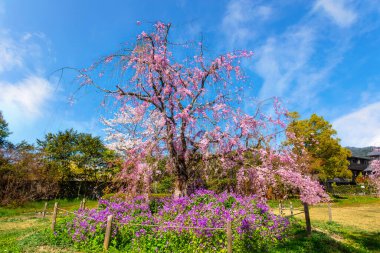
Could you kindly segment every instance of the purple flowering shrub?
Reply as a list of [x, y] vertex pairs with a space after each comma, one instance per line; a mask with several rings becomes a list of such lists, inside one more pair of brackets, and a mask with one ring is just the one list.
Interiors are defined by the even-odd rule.
[[113, 214], [112, 240], [111, 244], [114, 248], [130, 252], [174, 252], [178, 251], [185, 252], [204, 252], [225, 251], [227, 239], [225, 229], [227, 220], [232, 222], [234, 249], [240, 252], [249, 252], [253, 250], [264, 250], [280, 241], [284, 235], [289, 224], [288, 220], [270, 212], [268, 206], [253, 196], [243, 196], [226, 192], [219, 194], [205, 190], [199, 190], [193, 195], [176, 199], [168, 198], [148, 202], [141, 196], [127, 201], [119, 199], [107, 200], [100, 200], [101, 209], [78, 210], [75, 217], [66, 221], [63, 225], [71, 239], [78, 245], [86, 245], [87, 250], [89, 245], [100, 249], [103, 242], [107, 216]]

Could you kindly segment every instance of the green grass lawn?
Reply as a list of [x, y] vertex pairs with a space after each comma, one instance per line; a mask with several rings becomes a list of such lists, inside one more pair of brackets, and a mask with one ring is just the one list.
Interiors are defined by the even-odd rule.
[[[308, 237], [304, 228], [303, 215], [291, 220], [292, 226], [286, 240], [274, 248], [271, 252], [323, 252], [321, 253], [340, 252], [380, 252], [380, 228], [368, 229], [362, 229], [342, 223], [332, 222], [330, 223], [323, 220], [314, 220], [311, 215], [313, 230], [312, 236]], [[51, 239], [50, 224], [50, 216], [44, 219], [39, 215], [33, 213], [42, 211], [45, 202], [33, 202], [17, 208], [0, 208], [0, 252], [79, 252], [69, 244], [63, 245], [55, 245]], [[371, 207], [376, 206], [380, 203], [380, 199], [360, 196], [360, 197], [339, 198], [333, 203], [335, 210], [349, 208], [353, 209], [365, 206]], [[79, 200], [58, 200], [62, 208], [69, 210], [73, 210], [79, 207]], [[96, 201], [88, 201], [87, 206], [91, 208], [96, 206]], [[293, 206], [300, 207], [301, 203], [293, 199]], [[273, 201], [269, 204], [274, 208], [278, 207], [278, 202]], [[55, 201], [49, 201], [50, 212]], [[361, 217], [355, 217], [359, 222]], [[366, 214], [362, 213], [365, 220]], [[376, 208], [367, 210], [378, 210]]]
[[[58, 202], [60, 208], [72, 211], [76, 209], [80, 206], [80, 200], [66, 200], [61, 199], [57, 200], [50, 200], [47, 207], [48, 215], [43, 219], [41, 213], [45, 205], [45, 201], [29, 202], [19, 207], [0, 207], [0, 253], [5, 252], [77, 252], [76, 250], [65, 245], [52, 245], [50, 242], [51, 231], [50, 233], [51, 215], [48, 214], [51, 213], [55, 202]], [[97, 201], [88, 200], [90, 201], [86, 201], [86, 207], [93, 208], [97, 206]]]
[[[24, 214], [35, 214], [43, 211], [44, 205], [46, 201], [37, 201], [33, 202], [28, 202], [25, 204], [21, 206], [17, 207], [0, 207], [0, 218], [3, 217], [19, 215]], [[61, 199], [57, 200], [51, 200], [47, 201], [48, 203], [47, 210], [48, 212], [52, 212], [54, 205], [55, 201], [59, 203], [59, 207], [70, 210], [78, 209], [80, 204], [80, 200], [75, 199], [69, 200], [64, 199]], [[97, 206], [97, 201], [89, 200], [88, 200], [86, 202], [86, 207], [92, 208]]]
[[[347, 206], [353, 206], [357, 205], [366, 204], [380, 203], [380, 198], [369, 196], [358, 196], [355, 195], [351, 196], [331, 196], [331, 201], [334, 206], [338, 206], [342, 207]], [[287, 207], [289, 207], [291, 201], [295, 208], [302, 207], [302, 202], [298, 199], [287, 199], [282, 201], [283, 204]], [[279, 201], [277, 200], [269, 200], [268, 203], [270, 207], [274, 208], [278, 208]], [[323, 206], [323, 204], [322, 204], [318, 205], [314, 207]]]

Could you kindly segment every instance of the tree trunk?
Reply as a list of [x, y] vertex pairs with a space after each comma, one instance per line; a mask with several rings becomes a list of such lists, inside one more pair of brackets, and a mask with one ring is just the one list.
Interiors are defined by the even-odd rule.
[[175, 185], [174, 196], [175, 198], [182, 197], [187, 195], [188, 181], [189, 177], [188, 179], [187, 167], [185, 161], [182, 159], [174, 159], [174, 163], [176, 171], [176, 178]]
[[176, 150], [174, 143], [173, 128], [172, 124], [169, 122], [167, 122], [167, 130], [168, 138], [167, 145], [169, 152], [169, 157], [173, 165], [175, 171], [176, 177], [174, 193], [174, 197], [176, 198], [184, 196], [188, 195], [187, 194], [188, 179], [189, 179], [187, 167], [186, 162], [184, 157], [185, 151], [183, 148], [181, 151]]
[[175, 198], [177, 198], [182, 197], [187, 195], [187, 190], [188, 182], [182, 178], [177, 176], [177, 178], [175, 182], [174, 197]]

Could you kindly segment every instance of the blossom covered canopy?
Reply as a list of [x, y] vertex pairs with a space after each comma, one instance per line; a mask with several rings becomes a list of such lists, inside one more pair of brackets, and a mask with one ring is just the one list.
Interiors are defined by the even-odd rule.
[[[216, 159], [225, 172], [238, 166], [238, 181], [243, 185], [250, 183], [265, 185], [273, 185], [277, 178], [282, 178], [287, 185], [299, 189], [303, 200], [310, 203], [319, 202], [325, 195], [320, 185], [302, 174], [291, 153], [277, 150], [270, 146], [280, 132], [284, 131], [286, 125], [285, 120], [287, 111], [283, 109], [278, 100], [274, 98], [272, 113], [263, 113], [262, 103], [256, 103], [256, 107], [251, 114], [245, 113], [241, 108], [245, 88], [247, 84], [240, 66], [242, 60], [251, 58], [252, 52], [244, 50], [236, 51], [218, 56], [210, 59], [205, 56], [203, 43], [192, 43], [178, 44], [169, 42], [169, 32], [171, 25], [157, 22], [151, 33], [143, 32], [137, 37], [136, 43], [131, 49], [125, 48], [104, 58], [86, 70], [81, 71], [82, 85], [92, 85], [111, 95], [119, 106], [113, 118], [103, 120], [108, 127], [110, 147], [118, 151], [126, 157], [126, 169], [122, 175], [131, 182], [132, 192], [137, 190], [135, 182], [142, 177], [148, 186], [152, 168], [146, 164], [146, 157], [169, 157], [168, 169], [176, 175], [176, 195], [186, 195], [194, 161], [200, 156], [203, 164]], [[246, 163], [244, 156], [247, 152], [254, 153], [258, 160], [255, 166]], [[179, 60], [180, 56], [185, 55], [182, 51], [178, 53], [178, 48], [195, 55]], [[263, 197], [268, 187], [256, 187]], [[113, 89], [107, 89], [105, 84], [112, 83]], [[92, 75], [96, 70], [98, 75]]]

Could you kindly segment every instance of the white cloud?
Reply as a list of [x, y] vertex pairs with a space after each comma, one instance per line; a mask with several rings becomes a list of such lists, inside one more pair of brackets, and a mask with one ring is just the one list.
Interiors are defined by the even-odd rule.
[[313, 46], [314, 36], [313, 31], [304, 27], [302, 27], [297, 30], [286, 33], [284, 35], [268, 39], [264, 45], [257, 50], [257, 56], [258, 60], [254, 69], [264, 80], [263, 86], [260, 92], [260, 98], [265, 98], [273, 96], [283, 96], [291, 87], [305, 68], [313, 52]]
[[[296, 23], [288, 27], [281, 33], [274, 35], [266, 40], [264, 43], [255, 50], [255, 59], [257, 59], [252, 70], [260, 76], [263, 80], [259, 94], [259, 98], [263, 99], [274, 96], [282, 97], [287, 103], [291, 104], [301, 112], [307, 111], [319, 104], [319, 94], [330, 85], [329, 78], [333, 69], [342, 61], [342, 57], [349, 47], [349, 37], [335, 39], [334, 41], [330, 41], [329, 33], [324, 30], [321, 26], [321, 21], [314, 15], [310, 15], [315, 9], [307, 13]], [[320, 46], [326, 42], [330, 44], [328, 48]]]
[[6, 36], [3, 33], [3, 36], [0, 36], [0, 73], [13, 69], [15, 67], [22, 67], [23, 63], [23, 50], [18, 46], [16, 44], [10, 37]]
[[5, 73], [12, 71], [18, 71], [17, 75], [24, 74], [30, 74], [34, 72], [44, 72], [40, 70], [43, 69], [42, 65], [46, 64], [46, 60], [51, 60], [45, 58], [43, 63], [42, 57], [50, 51], [50, 42], [43, 33], [25, 33], [16, 35], [5, 29], [0, 29], [0, 75], [6, 76]]
[[380, 102], [376, 102], [368, 105], [353, 112], [343, 116], [337, 119], [332, 123], [334, 128], [338, 131], [338, 135], [342, 140], [342, 144], [346, 146], [352, 146], [361, 147], [374, 145], [375, 146], [380, 146]]
[[244, 44], [250, 39], [255, 36], [255, 29], [258, 30], [257, 24], [256, 26], [254, 30], [252, 26], [252, 21], [258, 22], [267, 20], [271, 16], [273, 11], [271, 7], [266, 5], [262, 5], [256, 4], [252, 1], [246, 0], [233, 0], [228, 3], [226, 12], [222, 22], [222, 28], [223, 32], [226, 36], [227, 40], [231, 46]]
[[52, 98], [53, 90], [49, 82], [44, 78], [36, 76], [29, 76], [15, 83], [3, 82], [0, 81], [0, 110], [2, 110], [6, 119], [10, 123], [10, 127], [14, 126], [18, 128], [20, 126], [26, 126], [28, 121], [33, 121], [41, 117], [47, 102]]
[[320, 10], [324, 12], [326, 14], [338, 25], [342, 27], [348, 27], [352, 25], [357, 19], [357, 14], [351, 9], [347, 6], [347, 2], [342, 0], [318, 0], [314, 6], [314, 10]]
[[[0, 110], [3, 112], [5, 120], [9, 123], [9, 127], [12, 132], [11, 138], [18, 141], [27, 138], [35, 132], [41, 129], [41, 123], [49, 110], [48, 106], [48, 102], [55, 102], [51, 100], [54, 92], [49, 81], [44, 78], [44, 70], [46, 65], [49, 60], [46, 56], [50, 49], [50, 42], [42, 32], [33, 32], [19, 33], [6, 27], [0, 25]], [[0, 2], [0, 14], [5, 13], [4, 7]]]

